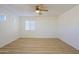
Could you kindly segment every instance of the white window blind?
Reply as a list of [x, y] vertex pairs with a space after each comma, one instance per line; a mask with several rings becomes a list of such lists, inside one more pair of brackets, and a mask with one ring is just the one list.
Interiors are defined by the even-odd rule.
[[2, 22], [6, 21], [6, 16], [2, 15], [0, 15], [0, 22]]
[[35, 24], [36, 26], [35, 21], [34, 21], [29, 20], [25, 22], [25, 30], [35, 30]]

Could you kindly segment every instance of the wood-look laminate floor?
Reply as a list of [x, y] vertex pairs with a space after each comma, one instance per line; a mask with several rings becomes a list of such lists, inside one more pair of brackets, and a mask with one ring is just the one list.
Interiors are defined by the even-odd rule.
[[10, 54], [22, 54], [20, 53], [26, 54], [24, 53], [29, 54], [36, 54], [34, 53], [39, 54], [66, 54], [64, 53], [69, 54], [74, 54], [79, 53], [79, 51], [70, 46], [62, 41], [58, 39], [53, 38], [55, 39], [51, 38], [52, 39], [48, 38], [29, 38], [25, 39], [21, 38], [22, 39], [18, 39], [7, 45], [1, 48], [0, 49], [0, 53], [6, 54], [10, 53], [8, 54], [12, 53]]

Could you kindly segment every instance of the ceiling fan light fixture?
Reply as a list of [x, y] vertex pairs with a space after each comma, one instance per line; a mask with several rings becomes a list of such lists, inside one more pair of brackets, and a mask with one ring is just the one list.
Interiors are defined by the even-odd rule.
[[41, 11], [37, 10], [36, 9], [36, 13], [39, 13]]
[[48, 11], [49, 10], [45, 9], [44, 5], [40, 4], [41, 5], [37, 5], [35, 8], [35, 11], [37, 14], [42, 15], [43, 10], [44, 11]]

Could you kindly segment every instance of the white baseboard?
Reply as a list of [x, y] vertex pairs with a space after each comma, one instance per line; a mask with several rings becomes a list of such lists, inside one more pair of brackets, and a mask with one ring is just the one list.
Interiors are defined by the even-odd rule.
[[6, 45], [14, 41], [20, 37], [16, 37], [16, 38], [6, 41], [5, 41], [1, 43], [0, 44], [0, 48], [1, 48]]
[[19, 38], [58, 38], [55, 36], [22, 36]]
[[69, 45], [78, 50], [79, 50], [79, 47], [78, 47], [72, 43], [69, 42], [63, 38], [59, 36], [58, 37], [58, 38]]

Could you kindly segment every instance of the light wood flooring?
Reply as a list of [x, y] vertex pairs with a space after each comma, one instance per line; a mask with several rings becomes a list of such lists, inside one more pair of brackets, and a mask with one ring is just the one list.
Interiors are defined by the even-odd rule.
[[18, 39], [7, 45], [1, 48], [0, 49], [0, 53], [3, 54], [78, 54], [79, 52], [79, 51], [69, 45], [58, 39], [52, 38], [30, 38], [24, 39], [26, 38], [22, 38]]

